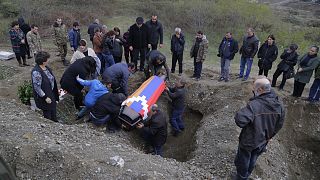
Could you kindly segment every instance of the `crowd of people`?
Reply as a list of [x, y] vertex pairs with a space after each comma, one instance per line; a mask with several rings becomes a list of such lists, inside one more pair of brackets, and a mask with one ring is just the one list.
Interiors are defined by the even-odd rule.
[[[120, 111], [121, 104], [128, 96], [128, 79], [131, 74], [140, 71], [144, 72], [146, 80], [151, 76], [161, 74], [164, 66], [166, 79], [170, 81], [170, 74], [175, 72], [177, 61], [178, 63], [178, 77], [183, 74], [183, 54], [185, 46], [185, 36], [179, 27], [175, 28], [171, 40], [172, 65], [170, 69], [167, 63], [166, 57], [160, 50], [164, 46], [163, 37], [163, 26], [159, 21], [157, 15], [152, 15], [150, 20], [145, 23], [142, 17], [136, 18], [136, 22], [122, 36], [117, 26], [110, 30], [97, 19], [89, 26], [87, 32], [93, 45], [91, 49], [86, 40], [81, 38], [79, 22], [72, 23], [72, 28], [68, 31], [61, 18], [57, 18], [52, 27], [54, 43], [59, 51], [59, 55], [63, 64], [66, 68], [60, 81], [61, 88], [73, 97], [75, 107], [78, 111], [76, 119], [80, 119], [87, 114], [91, 122], [97, 125], [107, 125], [109, 131], [114, 132], [122, 128], [121, 122], [117, 117]], [[249, 77], [254, 58], [257, 53], [259, 72], [259, 78], [254, 81], [254, 92], [255, 96], [246, 107], [237, 112], [235, 117], [236, 123], [242, 130], [239, 141], [239, 147], [235, 162], [237, 169], [237, 179], [247, 179], [253, 169], [256, 159], [265, 149], [268, 142], [281, 129], [284, 119], [284, 111], [282, 105], [271, 88], [276, 86], [278, 77], [283, 74], [279, 90], [283, 90], [287, 79], [294, 78], [294, 87], [292, 96], [297, 97], [301, 96], [305, 86], [310, 80], [315, 70], [315, 78], [310, 90], [307, 100], [311, 102], [319, 102], [320, 94], [320, 60], [318, 56], [319, 47], [313, 45], [306, 54], [299, 56], [297, 52], [298, 46], [292, 43], [280, 56], [281, 60], [274, 74], [271, 83], [267, 78], [274, 62], [278, 57], [278, 50], [275, 37], [271, 33], [259, 48], [260, 43], [253, 28], [247, 28], [247, 35], [243, 37], [241, 48], [233, 37], [231, 32], [227, 32], [220, 43], [217, 56], [221, 59], [221, 73], [218, 81], [230, 82], [230, 64], [238, 51], [241, 55], [240, 64], [239, 80], [247, 81]], [[48, 66], [50, 54], [43, 50], [37, 24], [30, 25], [24, 23], [23, 17], [17, 21], [13, 21], [9, 32], [12, 43], [12, 47], [20, 67], [29, 66], [26, 60], [34, 56], [35, 62], [31, 75], [34, 97], [37, 107], [41, 109], [45, 118], [57, 121], [56, 106], [59, 99], [58, 87], [53, 71]], [[142, 132], [144, 138], [152, 147], [152, 151], [158, 155], [163, 155], [163, 147], [167, 138], [167, 126], [165, 114], [160, 110], [159, 106], [155, 104], [150, 109], [149, 114], [150, 120], [145, 123], [140, 123], [135, 127]], [[186, 92], [185, 88], [186, 82], [185, 78], [181, 78], [175, 83], [175, 87], [165, 89], [172, 102], [172, 111], [170, 121], [173, 130], [172, 134], [177, 137], [185, 128], [183, 118]], [[198, 82], [201, 78], [202, 64], [207, 58], [209, 42], [202, 31], [197, 31], [190, 53], [194, 63], [194, 70], [192, 78]], [[71, 60], [67, 61], [68, 43], [73, 53]], [[84, 97], [84, 90], [88, 91]]]

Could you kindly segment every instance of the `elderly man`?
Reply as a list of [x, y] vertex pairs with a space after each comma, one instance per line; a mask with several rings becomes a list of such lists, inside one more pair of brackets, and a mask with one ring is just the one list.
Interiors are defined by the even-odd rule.
[[146, 79], [147, 79], [151, 76], [155, 75], [159, 75], [159, 74], [161, 70], [162, 66], [164, 66], [166, 70], [167, 79], [169, 80], [170, 72], [169, 68], [166, 62], [166, 58], [162, 53], [157, 50], [151, 50], [147, 55], [147, 62], [145, 65], [145, 71]]
[[163, 145], [165, 144], [167, 137], [167, 123], [165, 114], [159, 109], [158, 105], [154, 104], [150, 109], [148, 115], [151, 119], [144, 124], [140, 122], [137, 126], [137, 128], [142, 130], [142, 132], [143, 136], [147, 143], [152, 145], [154, 152], [155, 155], [158, 155], [163, 156]]
[[171, 40], [171, 44], [172, 62], [171, 73], [175, 73], [175, 69], [177, 61], [178, 61], [179, 67], [179, 76], [181, 76], [182, 72], [182, 68], [183, 54], [185, 43], [184, 35], [182, 34], [181, 30], [182, 29], [177, 27], [176, 29], [175, 27], [175, 34], [172, 35]]
[[[247, 33], [247, 37], [246, 35], [243, 39], [242, 47], [240, 49], [241, 59], [240, 64], [240, 68], [239, 79], [244, 78], [241, 80], [246, 81], [249, 77], [249, 75], [251, 71], [251, 67], [253, 62], [253, 59], [256, 54], [258, 50], [259, 43], [259, 39], [255, 36], [254, 29], [252, 28], [248, 28]], [[244, 75], [245, 66], [247, 65], [246, 73]]]
[[248, 179], [254, 168], [257, 159], [259, 155], [266, 151], [266, 147], [271, 138], [273, 138], [283, 126], [285, 114], [283, 105], [278, 99], [274, 92], [271, 91], [271, 85], [269, 80], [266, 77], [256, 79], [253, 85], [253, 89], [254, 97], [250, 99], [246, 107], [243, 108], [238, 111], [235, 116], [235, 121], [237, 125], [242, 129], [239, 138], [239, 142], [238, 151], [235, 160], [235, 164], [237, 171], [236, 180]]

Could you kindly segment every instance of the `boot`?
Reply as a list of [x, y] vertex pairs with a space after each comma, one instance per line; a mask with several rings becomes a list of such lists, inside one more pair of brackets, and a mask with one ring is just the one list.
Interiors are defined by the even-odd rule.
[[23, 59], [23, 65], [26, 66], [30, 66], [26, 61], [26, 59]]

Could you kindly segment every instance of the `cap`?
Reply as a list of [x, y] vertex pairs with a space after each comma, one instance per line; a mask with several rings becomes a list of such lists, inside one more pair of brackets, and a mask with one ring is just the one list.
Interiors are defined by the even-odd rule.
[[136, 19], [136, 23], [139, 25], [143, 24], [144, 23], [144, 19], [141, 17], [137, 17]]

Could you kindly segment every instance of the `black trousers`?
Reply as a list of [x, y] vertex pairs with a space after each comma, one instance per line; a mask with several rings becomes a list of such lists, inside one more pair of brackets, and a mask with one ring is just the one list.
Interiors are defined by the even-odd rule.
[[54, 109], [48, 110], [43, 110], [43, 117], [47, 119], [49, 119], [53, 121], [57, 122], [57, 118], [56, 113], [57, 115], [56, 107], [52, 108]]
[[302, 83], [298, 81], [295, 80], [294, 83], [294, 88], [292, 96], [297, 97], [301, 97], [302, 94], [305, 86], [306, 84], [307, 83]]
[[[138, 65], [137, 67], [138, 62], [137, 62], [139, 58], [140, 60], [140, 70], [143, 71], [144, 67], [144, 65], [146, 53], [147, 48], [141, 48], [139, 49], [133, 49], [133, 63], [135, 64], [136, 68], [137, 69], [138, 69]], [[139, 57], [140, 54], [140, 59]]]
[[23, 53], [15, 53], [16, 58], [19, 64], [22, 64], [21, 58], [23, 60], [23, 64], [27, 63], [26, 62], [26, 55]]
[[270, 71], [262, 68], [259, 68], [259, 74], [257, 75], [262, 75], [262, 74], [267, 77], [268, 77], [268, 71]]
[[78, 95], [74, 96], [74, 99], [73, 97], [75, 107], [77, 110], [81, 110], [80, 106], [83, 106], [83, 97], [82, 92], [81, 94], [76, 94]]
[[178, 61], [179, 67], [179, 73], [182, 73], [182, 66], [183, 56], [183, 52], [182, 54], [178, 54], [175, 52], [173, 52], [172, 57], [172, 63], [171, 72], [174, 73], [175, 71], [175, 69], [177, 61]]
[[282, 72], [283, 74], [283, 75], [281, 83], [279, 87], [281, 89], [283, 89], [287, 79], [286, 78], [287, 71], [283, 71], [279, 69], [276, 69], [275, 73], [273, 75], [272, 83], [272, 87], [275, 87], [276, 85], [277, 79], [281, 74]]

